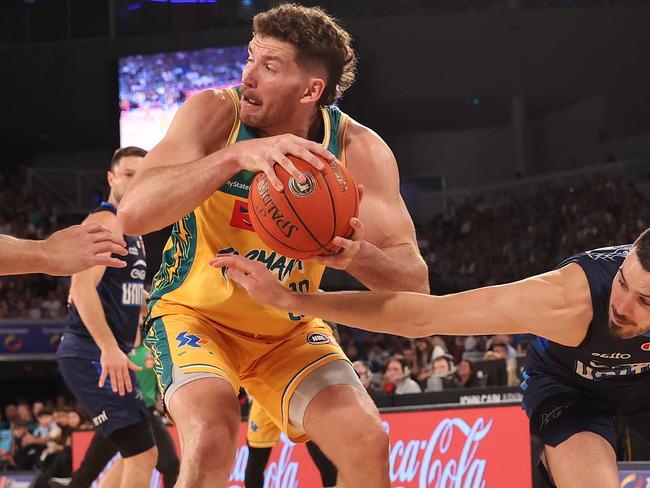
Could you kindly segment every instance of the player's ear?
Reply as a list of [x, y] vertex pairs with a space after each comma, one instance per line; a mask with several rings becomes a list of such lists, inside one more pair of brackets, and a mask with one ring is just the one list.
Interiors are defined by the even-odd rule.
[[308, 80], [308, 84], [303, 93], [300, 103], [317, 103], [320, 99], [323, 93], [326, 86], [326, 82], [321, 78], [315, 77], [317, 78], [311, 78]]
[[107, 180], [110, 188], [111, 187], [112, 189], [113, 184], [114, 176], [113, 172], [109, 170], [108, 172], [107, 170]]

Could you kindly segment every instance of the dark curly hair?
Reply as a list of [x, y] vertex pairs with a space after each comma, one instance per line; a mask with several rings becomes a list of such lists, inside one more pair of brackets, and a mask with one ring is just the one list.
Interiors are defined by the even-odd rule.
[[325, 67], [327, 74], [327, 82], [320, 100], [320, 105], [328, 105], [334, 103], [354, 83], [357, 57], [351, 46], [352, 38], [332, 17], [319, 7], [307, 7], [291, 3], [287, 3], [258, 14], [253, 19], [253, 35], [268, 36], [294, 45], [298, 51], [298, 63], [319, 63]]

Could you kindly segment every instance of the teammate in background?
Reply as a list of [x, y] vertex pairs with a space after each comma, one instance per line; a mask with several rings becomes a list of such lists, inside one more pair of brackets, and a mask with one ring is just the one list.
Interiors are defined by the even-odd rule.
[[[646, 229], [633, 244], [589, 251], [568, 258], [553, 271], [512, 283], [443, 296], [393, 292], [349, 292], [305, 294], [288, 292], [262, 265], [239, 256], [220, 257], [211, 262], [215, 266], [228, 268], [227, 275], [260, 302], [298, 313], [319, 315], [330, 320], [371, 331], [418, 337], [436, 334], [471, 335], [531, 333], [538, 336], [528, 349], [523, 384], [524, 406], [530, 419], [531, 431], [544, 445], [541, 460], [558, 488], [620, 488], [615, 452], [615, 417], [622, 416], [646, 441], [650, 441], [650, 229]], [[413, 317], [411, 322], [405, 322], [403, 317]]]
[[52, 275], [70, 275], [95, 266], [120, 268], [125, 266], [125, 262], [119, 258], [103, 254], [108, 253], [123, 256], [127, 254], [124, 241], [111, 232], [106, 226], [98, 223], [83, 225], [76, 225], [57, 231], [43, 241], [19, 239], [6, 235], [0, 235], [0, 275], [10, 275], [34, 273], [42, 273]]
[[[256, 401], [253, 401], [249, 412], [247, 436], [248, 456], [245, 474], [245, 488], [265, 488], [264, 473], [273, 447], [279, 444], [281, 436], [281, 430], [274, 424], [272, 420]], [[305, 445], [320, 474], [323, 488], [336, 488], [337, 474], [336, 468], [327, 458], [313, 441], [309, 441]]]
[[[395, 157], [380, 137], [331, 105], [354, 81], [356, 59], [349, 34], [320, 9], [285, 4], [255, 16], [248, 60], [238, 90], [204, 91], [190, 98], [179, 110], [165, 138], [148, 154], [143, 168], [122, 201], [118, 215], [126, 232], [143, 234], [176, 222], [163, 254], [163, 264], [153, 283], [146, 343], [152, 349], [166, 408], [179, 430], [183, 445], [179, 487], [225, 487], [235, 454], [240, 413], [236, 395], [241, 384], [294, 442], [312, 438], [339, 470], [339, 487], [388, 488], [388, 437], [376, 409], [339, 345], [333, 340], [328, 327], [318, 319], [259, 306], [207, 264], [214, 253], [235, 253], [262, 261], [280, 277], [285, 286], [304, 291], [317, 291], [325, 265], [346, 270], [371, 289], [428, 291], [427, 269], [416, 244], [414, 227], [399, 192], [399, 179]], [[285, 155], [294, 154], [320, 170], [325, 167], [315, 154], [329, 161], [338, 157], [365, 189], [358, 218], [350, 221], [355, 233], [349, 240], [336, 236], [333, 243], [343, 251], [336, 255], [310, 260], [291, 260], [268, 249], [253, 231], [248, 217], [247, 196], [254, 173], [263, 171], [277, 190], [283, 190], [274, 168], [278, 163], [300, 183], [307, 181]]]
[[[102, 482], [102, 487], [143, 487], [148, 485], [157, 457], [148, 410], [137, 386], [133, 372], [140, 369], [128, 359], [127, 354], [131, 351], [139, 322], [146, 269], [146, 256], [142, 237], [124, 235], [128, 251], [125, 268], [109, 269], [100, 265], [72, 276], [69, 304], [70, 317], [57, 353], [60, 370], [69, 388], [90, 414], [100, 433], [117, 447], [124, 460], [122, 472], [110, 470]], [[111, 192], [109, 198], [86, 218], [85, 223], [100, 223], [120, 237], [124, 234], [116, 216], [116, 208], [129, 185], [141, 166], [146, 151], [132, 146], [115, 151], [107, 177]]]

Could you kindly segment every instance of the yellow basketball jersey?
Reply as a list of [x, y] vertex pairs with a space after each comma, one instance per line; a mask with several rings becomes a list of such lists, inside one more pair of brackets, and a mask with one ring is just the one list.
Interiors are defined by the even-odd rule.
[[[254, 173], [241, 171], [229, 180], [198, 207], [175, 224], [163, 251], [161, 268], [154, 278], [149, 304], [150, 318], [179, 313], [195, 315], [231, 329], [260, 336], [284, 336], [300, 322], [311, 319], [262, 305], [251, 299], [246, 291], [237, 287], [224, 277], [222, 270], [211, 267], [208, 263], [216, 254], [239, 254], [264, 263], [286, 288], [302, 292], [316, 292], [324, 270], [323, 266], [284, 256], [268, 248], [253, 230], [248, 213], [248, 193]], [[320, 109], [324, 124], [323, 146], [345, 163], [344, 137], [349, 117], [333, 106]], [[227, 89], [226, 93], [232, 98], [237, 114], [226, 145], [256, 137], [254, 130], [239, 121], [239, 93], [237, 89]]]

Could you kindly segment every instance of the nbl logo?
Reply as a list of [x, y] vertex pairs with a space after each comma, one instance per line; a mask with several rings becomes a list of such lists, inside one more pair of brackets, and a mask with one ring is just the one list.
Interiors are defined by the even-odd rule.
[[315, 345], [326, 344], [330, 343], [330, 339], [327, 335], [319, 333], [312, 333], [308, 335], [307, 340], [309, 343]]
[[289, 177], [289, 188], [292, 194], [299, 197], [305, 197], [309, 195], [313, 192], [316, 187], [316, 182], [312, 174], [307, 172], [302, 173], [305, 177], [307, 181], [303, 184], [298, 183], [293, 177]]

